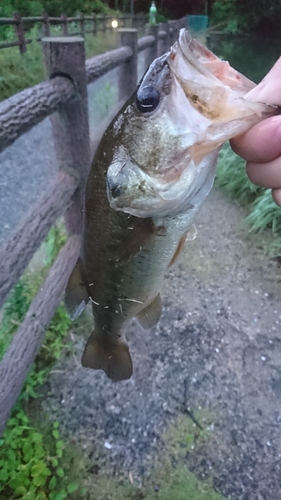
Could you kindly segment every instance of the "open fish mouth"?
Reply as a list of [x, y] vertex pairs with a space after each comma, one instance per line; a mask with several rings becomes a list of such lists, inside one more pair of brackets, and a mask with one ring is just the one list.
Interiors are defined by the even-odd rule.
[[153, 62], [137, 88], [135, 95], [128, 102], [128, 106], [117, 120], [116, 133], [117, 147], [107, 171], [107, 196], [111, 207], [139, 217], [161, 217], [178, 214], [203, 201], [213, 185], [218, 152], [224, 142], [246, 131], [260, 120], [276, 113], [276, 109], [269, 105], [252, 101], [246, 98], [247, 93], [254, 88], [255, 84], [231, 67], [228, 62], [221, 60], [194, 38], [183, 28], [179, 34], [179, 38], [168, 53]]

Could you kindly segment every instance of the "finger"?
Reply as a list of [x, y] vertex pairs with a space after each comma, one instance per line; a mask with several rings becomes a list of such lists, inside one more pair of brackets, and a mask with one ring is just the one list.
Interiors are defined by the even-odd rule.
[[249, 178], [253, 183], [266, 188], [277, 189], [281, 189], [281, 156], [269, 162], [265, 163], [261, 163], [247, 162], [246, 168], [247, 174]]
[[241, 136], [235, 138], [231, 140], [231, 146], [235, 152], [246, 160], [257, 163], [269, 162], [281, 155], [281, 114], [265, 120], [253, 126], [248, 132]]
[[272, 191], [272, 195], [273, 199], [277, 205], [281, 206], [281, 189], [273, 189]]

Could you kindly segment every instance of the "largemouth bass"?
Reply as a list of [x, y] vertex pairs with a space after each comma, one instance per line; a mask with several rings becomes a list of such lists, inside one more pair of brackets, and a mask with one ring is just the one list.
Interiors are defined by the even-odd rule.
[[153, 62], [136, 90], [107, 129], [96, 152], [86, 186], [81, 254], [69, 280], [64, 301], [73, 320], [91, 300], [94, 319], [94, 330], [89, 338], [82, 357], [82, 366], [103, 370], [114, 381], [128, 379], [132, 374], [132, 363], [125, 335], [129, 324], [134, 317], [143, 329], [149, 329], [158, 323], [161, 313], [160, 293], [165, 272], [174, 264], [183, 248], [185, 241], [194, 237], [193, 220], [212, 186], [219, 147], [228, 139], [245, 131], [262, 119], [275, 113], [275, 108], [246, 100], [245, 96], [255, 85], [190, 37], [186, 31], [182, 29], [178, 41], [169, 52]]

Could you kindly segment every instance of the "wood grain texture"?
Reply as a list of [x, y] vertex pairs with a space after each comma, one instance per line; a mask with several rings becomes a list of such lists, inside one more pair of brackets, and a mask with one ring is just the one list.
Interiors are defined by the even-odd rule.
[[54, 264], [51, 269], [45, 282], [34, 299], [23, 322], [15, 334], [9, 347], [4, 357], [0, 363], [0, 436], [3, 431], [17, 397], [18, 397], [35, 357], [39, 350], [45, 335], [45, 330], [51, 320], [60, 301], [62, 300], [65, 288], [70, 274], [79, 254], [80, 244], [80, 237], [76, 235], [71, 237], [67, 243], [60, 252]]
[[76, 191], [71, 204], [65, 213], [65, 221], [67, 230], [69, 234], [79, 234], [82, 229], [82, 209], [85, 187], [91, 162], [90, 147], [90, 140], [88, 110], [87, 78], [85, 66], [85, 51], [83, 37], [55, 37], [43, 38], [43, 42], [44, 59], [47, 76], [51, 77], [58, 74], [65, 74], [73, 83], [76, 93], [76, 99], [64, 105], [59, 106], [58, 110], [51, 116], [52, 128], [56, 154], [60, 168], [64, 169], [66, 166], [77, 171], [80, 179], [80, 184]]
[[75, 96], [75, 90], [71, 81], [63, 77], [57, 77], [49, 81], [44, 82], [16, 94], [0, 103], [0, 151], [4, 149], [15, 141], [20, 136], [29, 130], [57, 109], [60, 104], [64, 104], [70, 102]]
[[132, 55], [132, 49], [128, 47], [122, 47], [105, 53], [86, 60], [86, 64], [87, 84], [92, 82], [101, 76], [114, 68], [127, 61]]
[[71, 202], [71, 198], [79, 183], [79, 178], [66, 172], [60, 172], [52, 181], [36, 202], [30, 209], [15, 229], [8, 240], [0, 249], [0, 260], [1, 264], [0, 283], [0, 307], [7, 295], [23, 273], [33, 255], [57, 219]]
[[138, 58], [137, 35], [137, 29], [130, 29], [122, 28], [118, 30], [119, 44], [125, 48], [130, 47], [132, 52], [131, 57], [124, 62], [119, 68], [118, 73], [118, 78], [119, 100], [121, 100], [125, 97], [127, 97], [133, 93], [136, 87], [137, 83], [137, 72]]

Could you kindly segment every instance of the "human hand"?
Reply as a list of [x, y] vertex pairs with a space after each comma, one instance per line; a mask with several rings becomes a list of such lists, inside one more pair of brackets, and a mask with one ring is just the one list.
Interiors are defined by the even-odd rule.
[[[272, 196], [277, 205], [281, 205], [281, 114], [265, 120], [255, 125], [246, 133], [231, 140], [231, 146], [236, 153], [247, 161], [246, 166], [247, 175], [252, 182], [263, 187], [272, 189]], [[247, 98], [257, 101], [264, 102], [271, 104], [281, 105], [281, 57], [258, 86], [257, 86], [247, 94]]]

